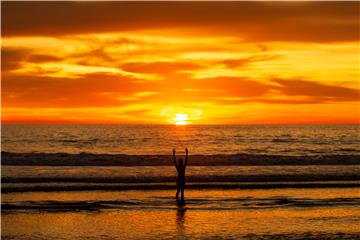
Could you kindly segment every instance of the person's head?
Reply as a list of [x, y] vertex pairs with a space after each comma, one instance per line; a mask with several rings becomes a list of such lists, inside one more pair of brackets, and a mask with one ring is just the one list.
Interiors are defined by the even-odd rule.
[[181, 158], [180, 157], [178, 161], [180, 166], [183, 166], [183, 159]]

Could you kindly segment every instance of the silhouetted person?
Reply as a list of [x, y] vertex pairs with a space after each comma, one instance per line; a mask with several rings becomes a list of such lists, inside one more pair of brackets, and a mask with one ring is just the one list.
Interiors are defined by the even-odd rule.
[[176, 181], [177, 185], [176, 200], [178, 200], [178, 197], [181, 190], [181, 201], [184, 201], [184, 197], [185, 179], [185, 170], [187, 165], [188, 157], [188, 150], [186, 147], [185, 152], [186, 150], [186, 156], [185, 161], [184, 163], [182, 158], [178, 159], [178, 162], [176, 159], [175, 153], [175, 149], [173, 149], [173, 156], [174, 164], [177, 170], [178, 175]]

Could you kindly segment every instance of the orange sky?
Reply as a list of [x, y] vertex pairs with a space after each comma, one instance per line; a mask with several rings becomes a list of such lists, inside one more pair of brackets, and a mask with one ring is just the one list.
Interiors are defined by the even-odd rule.
[[2, 123], [111, 123], [158, 124], [175, 123], [178, 118], [194, 124], [325, 123], [360, 123], [359, 94], [359, 2], [280, 2], [276, 3], [260, 2], [160, 2], [156, 3], [142, 2], [2, 2]]

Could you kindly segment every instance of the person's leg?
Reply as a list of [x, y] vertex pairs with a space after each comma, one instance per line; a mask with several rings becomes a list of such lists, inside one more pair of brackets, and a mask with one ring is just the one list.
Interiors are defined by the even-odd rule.
[[182, 187], [181, 190], [181, 201], [184, 201], [184, 187]]
[[180, 192], [180, 188], [178, 187], [177, 186], [176, 199], [177, 201], [178, 199], [178, 197]]

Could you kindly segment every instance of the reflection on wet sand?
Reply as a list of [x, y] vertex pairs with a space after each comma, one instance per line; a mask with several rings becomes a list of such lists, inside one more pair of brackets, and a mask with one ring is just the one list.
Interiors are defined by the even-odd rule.
[[186, 238], [185, 225], [185, 214], [187, 209], [186, 208], [186, 202], [184, 201], [177, 201], [177, 210], [176, 214], [177, 232], [177, 237], [181, 239]]
[[[310, 239], [358, 239], [360, 235], [358, 224], [360, 217], [360, 196], [357, 187], [347, 189], [298, 189], [211, 191], [189, 190], [187, 195], [186, 202], [175, 202], [172, 191], [77, 192], [32, 193], [16, 194], [3, 194], [2, 201], [9, 204], [31, 206], [35, 208], [7, 209], [2, 208], [2, 238], [7, 239], [100, 239], [236, 239]], [[74, 210], [79, 201], [98, 208], [85, 208]], [[303, 203], [295, 205], [291, 201]], [[102, 205], [99, 209], [98, 205], [99, 201]], [[315, 201], [316, 205], [312, 203], [308, 201]], [[58, 206], [67, 206], [64, 209]], [[252, 205], [247, 207], [248, 202]]]

